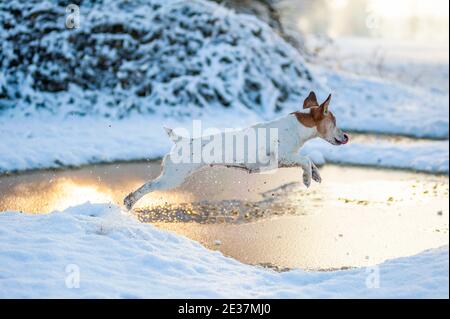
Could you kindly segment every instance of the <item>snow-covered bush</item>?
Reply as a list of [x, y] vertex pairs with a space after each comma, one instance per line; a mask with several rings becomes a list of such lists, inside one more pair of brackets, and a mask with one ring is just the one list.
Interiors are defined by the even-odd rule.
[[299, 104], [310, 87], [312, 77], [299, 53], [283, 40], [264, 23], [249, 15], [239, 15], [214, 3], [202, 0], [120, 0], [108, 1], [96, 0], [72, 1], [80, 7], [80, 28], [66, 29], [66, 1], [52, 0], [13, 0], [0, 3], [0, 111], [12, 114], [32, 114], [39, 110], [62, 114], [100, 114], [105, 116], [122, 117], [132, 113], [157, 113], [170, 116], [194, 115], [207, 109], [226, 108], [255, 112], [264, 117], [269, 117], [284, 108]]

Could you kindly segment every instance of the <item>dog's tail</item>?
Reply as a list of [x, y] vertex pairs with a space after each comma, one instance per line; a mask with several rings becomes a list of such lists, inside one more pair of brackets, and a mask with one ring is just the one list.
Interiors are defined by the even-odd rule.
[[173, 129], [167, 127], [163, 127], [166, 132], [171, 140], [174, 142], [177, 142], [180, 138], [179, 136], [175, 134]]

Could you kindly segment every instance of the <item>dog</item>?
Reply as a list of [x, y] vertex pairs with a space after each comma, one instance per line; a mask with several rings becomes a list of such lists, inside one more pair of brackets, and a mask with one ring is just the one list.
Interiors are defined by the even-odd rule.
[[[303, 171], [303, 182], [306, 187], [310, 187], [312, 180], [320, 184], [321, 178], [318, 168], [307, 156], [299, 156], [298, 151], [308, 140], [319, 137], [333, 145], [343, 145], [349, 143], [349, 136], [337, 127], [335, 117], [329, 109], [331, 93], [323, 103], [319, 104], [315, 93], [311, 92], [303, 102], [303, 110], [294, 112], [276, 120], [255, 125], [237, 132], [245, 136], [250, 130], [259, 129], [277, 129], [277, 154], [276, 158], [277, 168], [288, 167], [301, 167]], [[137, 201], [145, 195], [156, 190], [168, 190], [181, 185], [186, 178], [196, 171], [206, 166], [218, 165], [228, 167], [236, 167], [254, 173], [261, 172], [261, 163], [239, 160], [233, 155], [231, 162], [216, 162], [212, 164], [202, 160], [195, 162], [182, 162], [175, 160], [179, 145], [183, 143], [190, 148], [197, 142], [201, 149], [206, 148], [205, 137], [187, 139], [176, 135], [172, 129], [165, 128], [174, 145], [170, 153], [165, 156], [162, 163], [163, 170], [159, 177], [146, 183], [124, 198], [124, 204], [127, 209], [131, 209]], [[220, 138], [221, 141], [231, 133], [223, 132], [218, 135], [210, 136]], [[257, 147], [256, 152], [263, 152], [261, 147]], [[274, 153], [265, 154], [273, 159]]]

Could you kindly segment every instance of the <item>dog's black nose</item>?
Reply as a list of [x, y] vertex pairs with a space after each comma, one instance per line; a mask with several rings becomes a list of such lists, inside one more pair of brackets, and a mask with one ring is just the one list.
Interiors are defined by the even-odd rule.
[[344, 144], [348, 143], [350, 138], [348, 134], [344, 133], [344, 140], [343, 144]]

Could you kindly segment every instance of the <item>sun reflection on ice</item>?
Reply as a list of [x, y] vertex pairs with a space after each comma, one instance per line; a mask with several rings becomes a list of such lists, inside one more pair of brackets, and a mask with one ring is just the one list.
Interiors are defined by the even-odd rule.
[[114, 202], [113, 195], [105, 191], [100, 191], [97, 187], [93, 186], [89, 186], [81, 185], [75, 183], [71, 181], [63, 181], [58, 187], [58, 196], [50, 205], [53, 210], [63, 210], [69, 207], [79, 205], [87, 202], [94, 203], [109, 203]]

